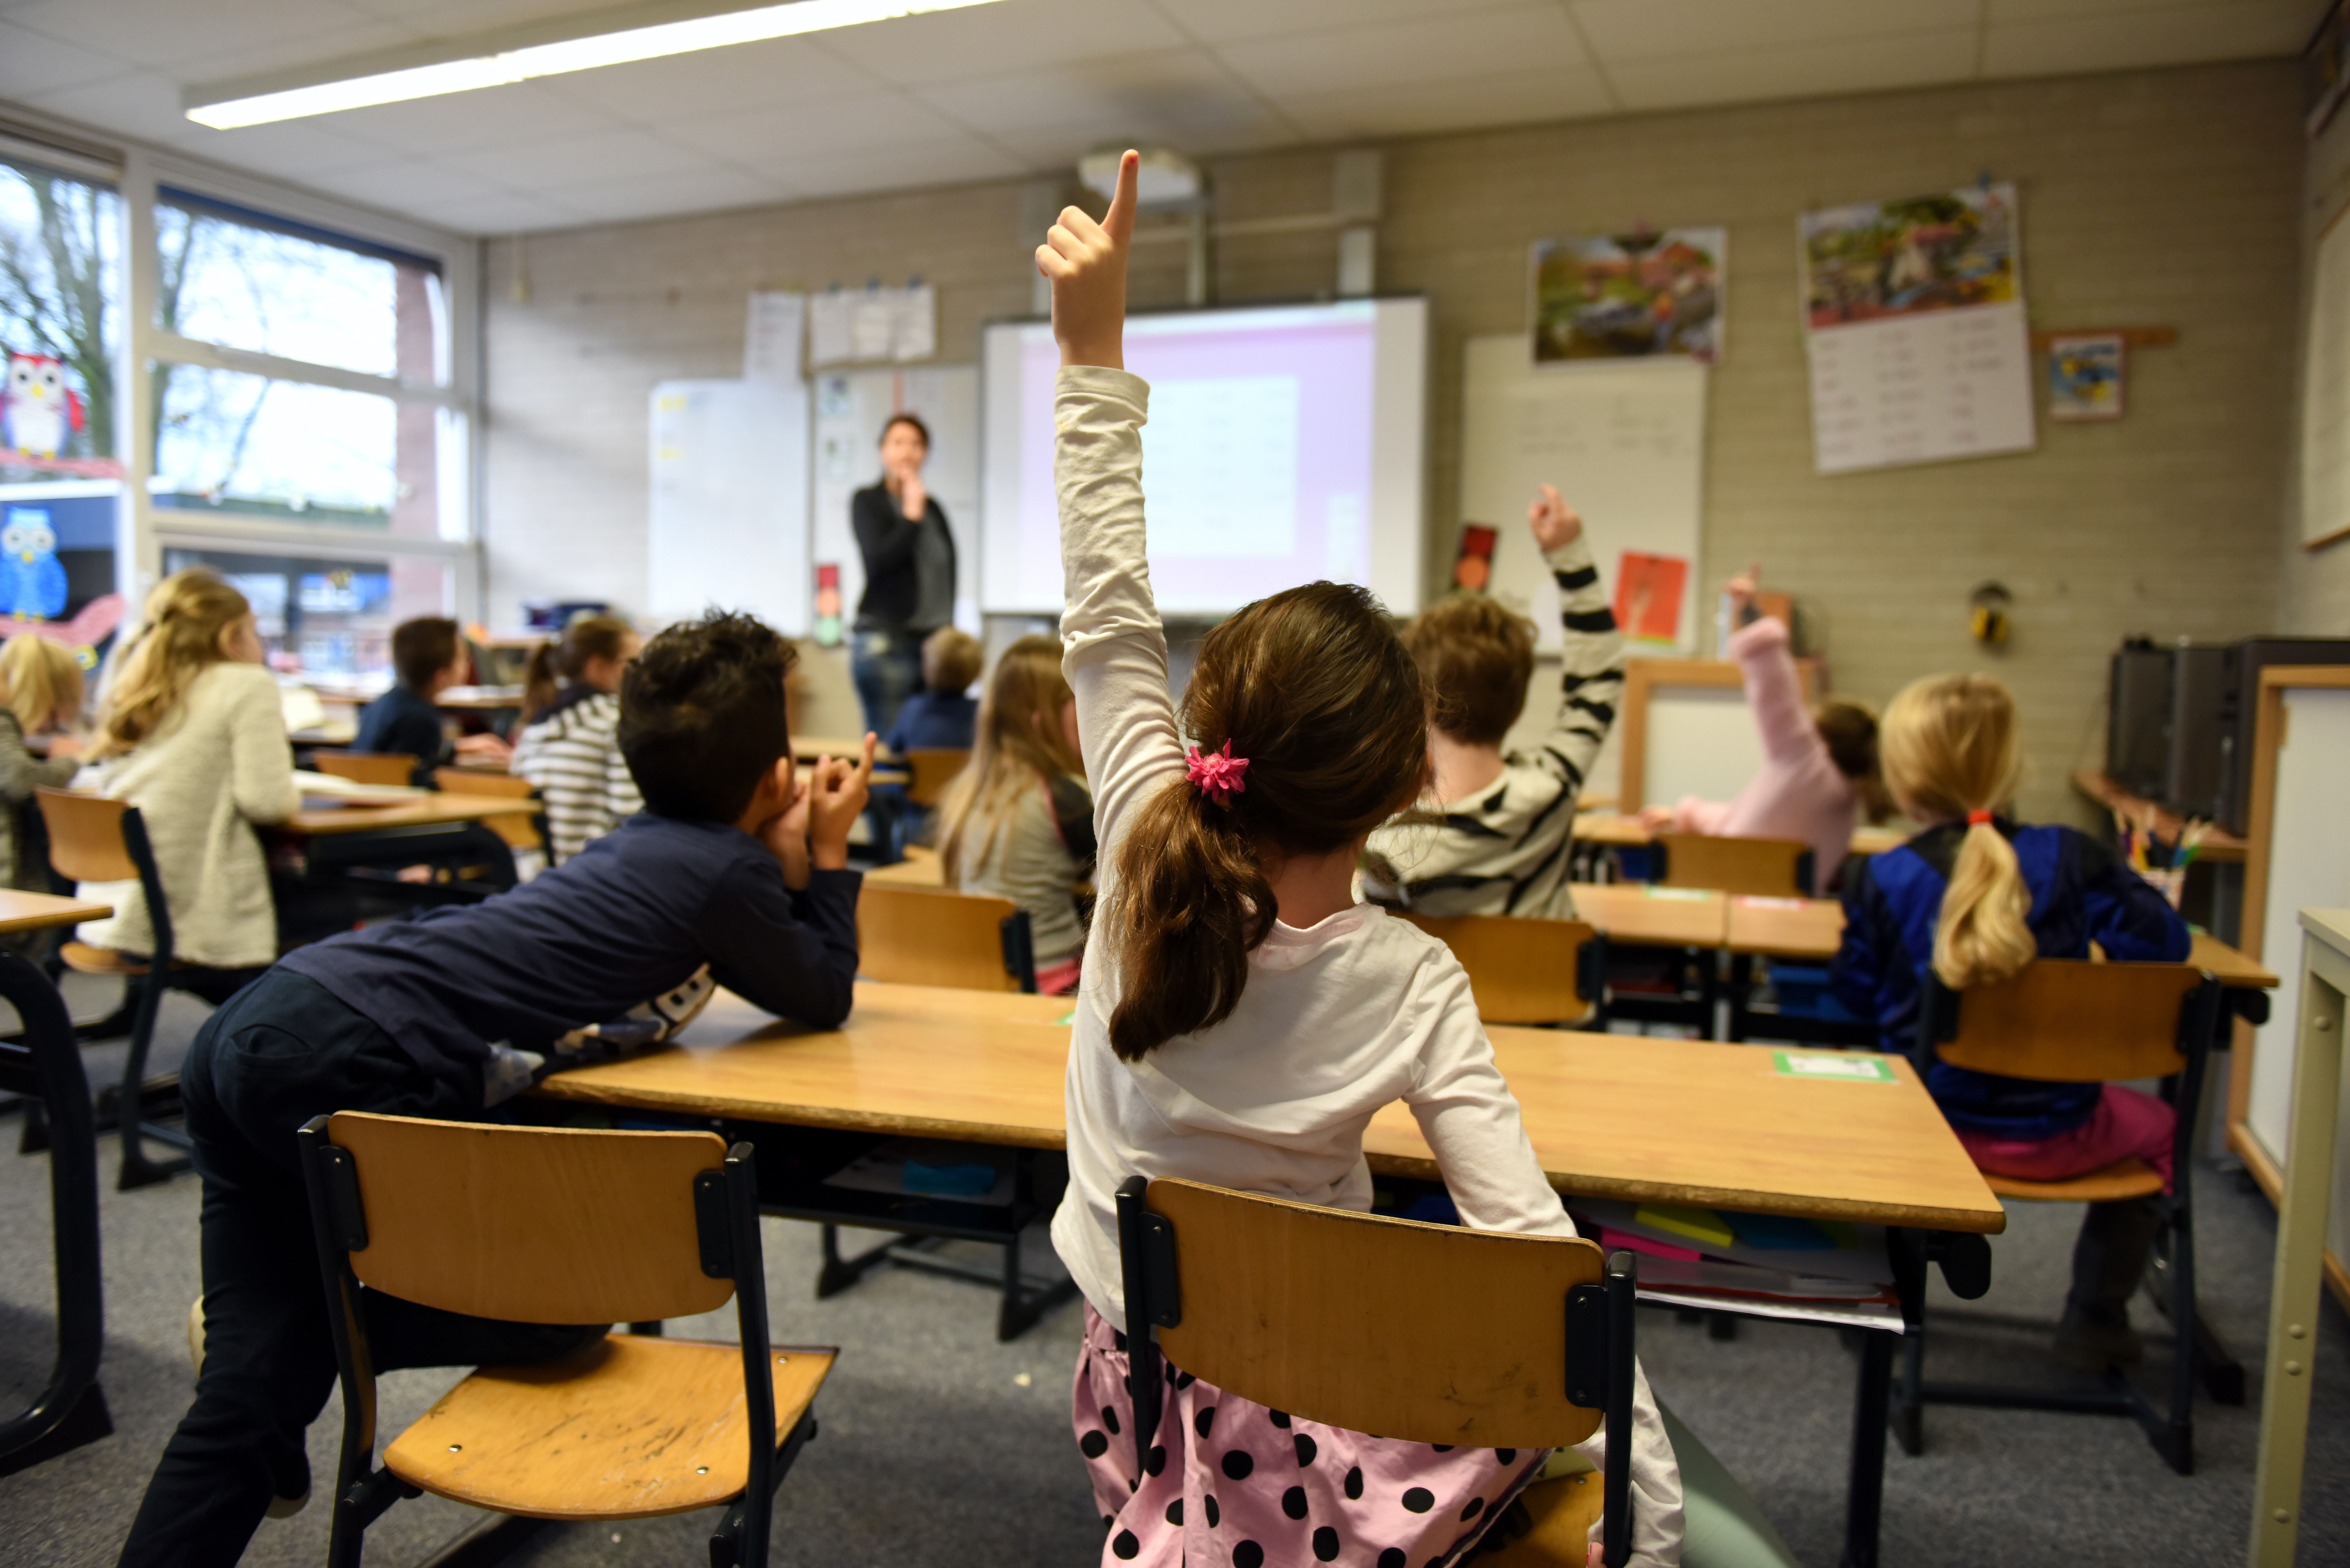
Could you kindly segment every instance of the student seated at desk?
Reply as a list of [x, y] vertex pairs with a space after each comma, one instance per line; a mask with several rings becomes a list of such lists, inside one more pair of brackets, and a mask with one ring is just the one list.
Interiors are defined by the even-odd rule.
[[412, 782], [430, 787], [433, 771], [457, 757], [503, 760], [509, 754], [505, 743], [494, 734], [463, 736], [452, 744], [444, 732], [442, 716], [434, 703], [441, 693], [461, 682], [469, 659], [455, 621], [443, 618], [420, 618], [399, 624], [390, 640], [395, 683], [363, 709], [352, 749], [366, 753], [407, 753], [418, 758]]
[[[1127, 153], [1105, 223], [1068, 207], [1036, 259], [1052, 284], [1054, 328], [1062, 350], [1055, 408], [1069, 679], [1103, 846], [1101, 891], [1066, 1068], [1069, 1184], [1052, 1227], [1055, 1247], [1087, 1301], [1072, 1416], [1106, 1531], [1102, 1562], [1295, 1564], [1330, 1560], [1329, 1540], [1349, 1563], [1451, 1561], [1513, 1501], [1548, 1458], [1546, 1451], [1430, 1448], [1275, 1413], [1190, 1376], [1170, 1382], [1159, 1431], [1132, 1431], [1115, 1190], [1128, 1177], [1186, 1178], [1362, 1211], [1372, 1200], [1361, 1136], [1375, 1112], [1398, 1097], [1410, 1104], [1463, 1218], [1482, 1229], [1570, 1236], [1574, 1227], [1535, 1159], [1458, 962], [1442, 944], [1349, 891], [1367, 836], [1424, 788], [1430, 768], [1426, 686], [1381, 606], [1363, 588], [1317, 582], [1249, 605], [1207, 634], [1179, 711], [1168, 695], [1167, 641], [1149, 586], [1141, 472], [1149, 386], [1121, 369], [1127, 242], [1132, 223], [1138, 160]], [[1636, 1376], [1634, 1563], [1678, 1563], [1682, 1498], [1677, 1465], [1644, 1376]], [[1139, 1446], [1163, 1451], [1164, 1464], [1139, 1465]]]
[[[287, 820], [299, 806], [277, 681], [266, 669], [254, 615], [243, 595], [208, 569], [192, 568], [164, 578], [145, 602], [144, 623], [117, 669], [88, 754], [101, 793], [139, 807], [167, 898], [176, 959], [189, 967], [173, 971], [172, 984], [219, 1003], [270, 963], [279, 951], [276, 910], [265, 855], [254, 828]], [[80, 885], [80, 897], [112, 906], [114, 916], [77, 928], [81, 941], [143, 958], [152, 952], [153, 931], [140, 885], [131, 882]]]
[[[49, 639], [27, 632], [10, 637], [0, 648], [0, 798], [8, 804], [0, 812], [0, 885], [39, 891], [50, 890], [45, 865], [26, 863], [18, 852], [20, 815], [29, 809], [35, 788], [67, 786], [80, 768], [81, 742], [70, 731], [82, 705], [85, 680], [72, 651]], [[33, 755], [25, 745], [28, 736], [50, 736], [46, 758]]]
[[[164, 1451], [122, 1552], [123, 1564], [233, 1564], [264, 1515], [298, 1510], [311, 1485], [304, 1439], [337, 1376], [295, 1134], [310, 1117], [343, 1109], [473, 1121], [555, 1067], [666, 1036], [700, 1008], [714, 981], [775, 1013], [828, 1029], [848, 1013], [858, 956], [855, 913], [859, 877], [847, 868], [847, 834], [864, 805], [872, 740], [862, 762], [824, 761], [803, 789], [794, 767], [782, 701], [789, 646], [756, 619], [718, 613], [657, 636], [624, 678], [619, 742], [650, 809], [561, 867], [504, 896], [345, 934], [295, 951], [204, 1024], [181, 1075], [195, 1166], [203, 1178], [201, 1360], [195, 1401]], [[609, 1325], [544, 1326], [474, 1320], [362, 1292], [377, 1366], [538, 1362], [574, 1352]]]
[[924, 690], [907, 699], [882, 743], [899, 757], [913, 750], [967, 751], [974, 746], [979, 703], [966, 693], [983, 668], [983, 649], [977, 639], [957, 627], [941, 628], [923, 641], [920, 656]]
[[1075, 897], [1076, 886], [1090, 877], [1095, 857], [1094, 812], [1077, 742], [1075, 698], [1061, 669], [1062, 645], [1052, 636], [1034, 635], [1015, 640], [1001, 657], [980, 711], [975, 749], [941, 803], [940, 849], [946, 883], [964, 892], [1007, 898], [1029, 916], [1038, 991], [1050, 995], [1073, 992], [1078, 981], [1086, 934]]
[[1576, 795], [1617, 713], [1624, 682], [1624, 646], [1578, 515], [1546, 484], [1529, 507], [1529, 523], [1557, 588], [1562, 613], [1561, 700], [1556, 720], [1536, 750], [1504, 753], [1501, 745], [1523, 710], [1534, 667], [1534, 625], [1482, 595], [1454, 594], [1410, 623], [1402, 636], [1430, 691], [1433, 805], [1409, 810], [1372, 835], [1364, 866], [1364, 888], [1372, 898], [1430, 915], [1490, 914], [1572, 919], [1575, 912], [1567, 876]]
[[542, 644], [532, 656], [524, 699], [529, 721], [515, 742], [508, 771], [535, 785], [546, 808], [552, 864], [558, 865], [642, 808], [640, 796], [616, 740], [620, 713], [619, 693], [623, 672], [643, 646], [631, 624], [617, 617], [601, 615], [574, 620], [556, 644]]
[[[2024, 826], [2002, 815], [2020, 780], [2021, 754], [2013, 699], [2002, 683], [1983, 675], [1923, 679], [1902, 691], [1886, 712], [1880, 740], [1885, 776], [1896, 804], [1926, 829], [1899, 848], [1852, 866], [1842, 894], [1846, 921], [1833, 973], [1837, 994], [1857, 1016], [1877, 1018], [1887, 1052], [1913, 1052], [1922, 979], [1928, 969], [1954, 989], [2007, 979], [2036, 958], [2085, 959], [2094, 941], [2114, 961], [2182, 961], [2190, 950], [2190, 933], [2164, 897], [2095, 840], [2065, 826]], [[2158, 1098], [2120, 1085], [2046, 1083], [2003, 1078], [1935, 1062], [1926, 1071], [1927, 1086], [1980, 1169], [2022, 1179], [2054, 1180], [2086, 1174], [2132, 1156], [2147, 1162], [2169, 1188], [2174, 1111]], [[2148, 1199], [2091, 1204], [2074, 1253], [2072, 1286], [2055, 1342], [2059, 1355], [2093, 1369], [2137, 1360], [2143, 1352], [2127, 1314], [2160, 1220]]]
[[1830, 698], [1807, 711], [1784, 621], [1760, 614], [1754, 604], [1757, 571], [1752, 568], [1724, 585], [1733, 618], [1741, 623], [1726, 650], [1740, 666], [1745, 694], [1761, 735], [1765, 760], [1762, 768], [1733, 800], [1723, 804], [1685, 795], [1676, 805], [1648, 805], [1639, 815], [1646, 826], [1712, 836], [1801, 839], [1814, 849], [1814, 890], [1829, 889], [1846, 854], [1857, 818], [1865, 812], [1873, 825], [1891, 815], [1891, 804], [1879, 775], [1877, 716], [1865, 705], [1848, 699]]

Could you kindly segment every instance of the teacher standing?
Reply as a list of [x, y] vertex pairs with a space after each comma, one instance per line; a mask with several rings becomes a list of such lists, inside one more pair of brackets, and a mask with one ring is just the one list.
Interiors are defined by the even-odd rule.
[[851, 670], [869, 732], [889, 733], [900, 706], [921, 684], [920, 649], [926, 637], [952, 622], [956, 590], [957, 557], [946, 514], [923, 486], [920, 472], [930, 447], [929, 429], [916, 415], [899, 411], [886, 423], [879, 444], [884, 474], [878, 483], [854, 493], [851, 522], [863, 561], [865, 586], [854, 628]]

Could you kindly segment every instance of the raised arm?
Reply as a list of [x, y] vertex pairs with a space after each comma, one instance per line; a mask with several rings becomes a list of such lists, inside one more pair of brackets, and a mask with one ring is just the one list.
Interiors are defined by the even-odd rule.
[[1774, 762], [1795, 763], [1825, 748], [1804, 701], [1785, 623], [1768, 615], [1746, 621], [1757, 587], [1757, 569], [1751, 567], [1724, 586], [1735, 616], [1746, 622], [1731, 636], [1725, 652], [1740, 665], [1744, 690], [1766, 756]]
[[1561, 702], [1555, 721], [1533, 762], [1564, 781], [1570, 791], [1578, 792], [1619, 708], [1624, 682], [1625, 648], [1578, 514], [1563, 502], [1556, 489], [1545, 484], [1529, 509], [1529, 522], [1558, 590], [1562, 619]]
[[1122, 343], [1127, 243], [1131, 232], [1138, 158], [1130, 151], [1122, 161], [1118, 192], [1102, 223], [1074, 207], [1065, 209], [1035, 258], [1052, 285], [1055, 333], [1063, 352], [1055, 395], [1055, 468], [1065, 577], [1065, 670], [1072, 688], [1099, 841], [1107, 848], [1128, 815], [1182, 762], [1167, 682], [1167, 646], [1148, 576], [1139, 430], [1147, 418], [1148, 386], [1123, 369]]

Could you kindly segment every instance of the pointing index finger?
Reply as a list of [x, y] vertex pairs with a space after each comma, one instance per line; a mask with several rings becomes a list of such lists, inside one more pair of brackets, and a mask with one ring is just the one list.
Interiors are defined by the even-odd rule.
[[1139, 152], [1128, 149], [1121, 157], [1116, 191], [1102, 226], [1110, 241], [1122, 249], [1128, 243], [1133, 227], [1139, 177]]

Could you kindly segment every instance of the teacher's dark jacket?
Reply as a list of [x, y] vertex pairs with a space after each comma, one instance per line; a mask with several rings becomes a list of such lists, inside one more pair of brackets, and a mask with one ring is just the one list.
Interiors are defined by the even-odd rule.
[[[933, 629], [910, 627], [919, 601], [918, 570], [915, 556], [918, 525], [905, 518], [885, 483], [879, 483], [853, 493], [852, 525], [864, 563], [866, 582], [858, 614], [858, 623], [896, 628]], [[951, 569], [957, 569], [952, 535], [936, 498], [928, 498], [925, 520], [936, 524], [945, 543]]]

